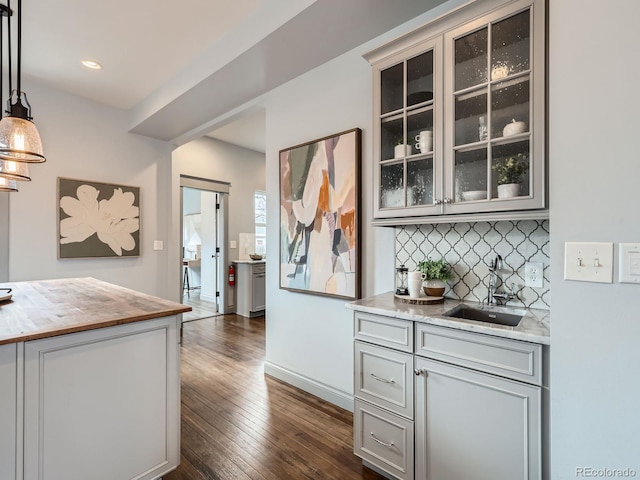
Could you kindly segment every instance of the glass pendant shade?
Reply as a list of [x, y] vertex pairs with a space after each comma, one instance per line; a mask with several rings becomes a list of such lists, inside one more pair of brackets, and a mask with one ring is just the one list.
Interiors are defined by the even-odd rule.
[[31, 163], [41, 163], [46, 161], [43, 152], [41, 139], [36, 127], [32, 122], [23, 118], [12, 116], [6, 116], [0, 120], [0, 159]]
[[17, 186], [17, 184], [15, 180], [10, 180], [6, 178], [2, 177], [0, 177], [0, 192], [16, 192], [18, 191]]
[[11, 180], [30, 181], [31, 179], [29, 175], [29, 168], [28, 163], [20, 162], [10, 160], [0, 159], [0, 176]]

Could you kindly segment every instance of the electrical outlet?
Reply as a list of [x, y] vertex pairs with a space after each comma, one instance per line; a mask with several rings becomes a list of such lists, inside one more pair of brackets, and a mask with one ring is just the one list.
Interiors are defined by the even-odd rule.
[[154, 240], [153, 245], [153, 249], [157, 251], [159, 251], [163, 250], [163, 241], [161, 240]]
[[544, 267], [543, 263], [531, 262], [527, 262], [525, 265], [525, 286], [536, 288], [543, 288], [544, 284], [544, 279], [543, 275]]

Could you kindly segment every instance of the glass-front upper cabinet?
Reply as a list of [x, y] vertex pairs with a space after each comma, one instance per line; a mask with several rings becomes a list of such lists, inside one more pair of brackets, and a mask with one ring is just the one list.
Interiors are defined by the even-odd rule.
[[436, 153], [441, 147], [441, 136], [438, 110], [442, 86], [441, 74], [436, 68], [440, 53], [440, 41], [418, 46], [416, 55], [391, 58], [379, 71], [376, 120], [375, 128], [377, 141], [375, 182], [379, 187], [376, 193], [376, 214], [385, 218], [401, 215], [426, 215], [439, 213], [433, 202], [441, 190], [441, 165], [435, 166]]
[[370, 54], [374, 71], [374, 180], [377, 188], [374, 194], [374, 219], [450, 214], [494, 212], [545, 208], [545, 36], [543, 0], [521, 0], [513, 1], [489, 0], [470, 4], [451, 15], [415, 31]]
[[445, 34], [445, 57], [451, 66], [447, 71], [445, 85], [446, 104], [453, 123], [446, 136], [445, 169], [448, 174], [446, 191], [449, 196], [449, 212], [453, 213], [540, 208], [545, 207], [544, 168], [544, 45], [533, 44], [538, 36], [544, 36], [544, 30], [536, 31], [534, 6], [529, 2], [515, 2], [507, 7], [474, 22], [472, 26], [462, 26]]

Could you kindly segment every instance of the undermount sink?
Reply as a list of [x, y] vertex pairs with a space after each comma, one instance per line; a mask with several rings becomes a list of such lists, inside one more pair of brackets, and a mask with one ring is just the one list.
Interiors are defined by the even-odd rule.
[[520, 314], [516, 313], [509, 313], [492, 309], [486, 309], [476, 308], [466, 305], [459, 305], [444, 313], [445, 316], [489, 323], [516, 327], [524, 316], [524, 313]]

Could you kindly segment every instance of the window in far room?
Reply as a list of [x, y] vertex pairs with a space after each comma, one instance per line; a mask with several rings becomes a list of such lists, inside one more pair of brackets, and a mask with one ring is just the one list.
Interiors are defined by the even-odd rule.
[[266, 192], [262, 191], [256, 191], [254, 195], [254, 205], [255, 227], [255, 253], [263, 255], [266, 255]]

